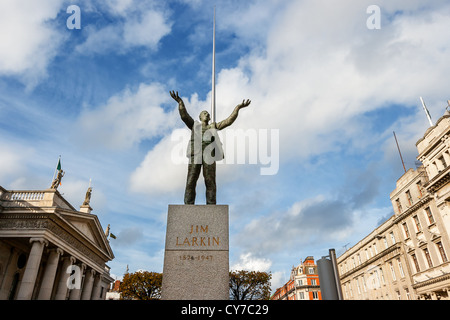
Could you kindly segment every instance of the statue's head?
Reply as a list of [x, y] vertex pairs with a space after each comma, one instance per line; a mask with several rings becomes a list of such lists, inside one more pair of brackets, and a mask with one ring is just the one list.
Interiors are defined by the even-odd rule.
[[204, 110], [200, 113], [199, 117], [202, 122], [204, 122], [208, 123], [210, 120], [211, 119], [210, 116], [209, 112], [205, 110]]

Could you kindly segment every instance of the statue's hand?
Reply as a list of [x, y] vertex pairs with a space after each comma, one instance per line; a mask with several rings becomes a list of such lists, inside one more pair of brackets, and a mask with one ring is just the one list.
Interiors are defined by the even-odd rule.
[[244, 99], [242, 103], [237, 106], [239, 109], [249, 106], [251, 102], [248, 98], [247, 100]]
[[173, 99], [179, 103], [181, 103], [179, 102], [183, 100], [179, 97], [178, 92], [172, 91], [170, 91], [170, 94]]

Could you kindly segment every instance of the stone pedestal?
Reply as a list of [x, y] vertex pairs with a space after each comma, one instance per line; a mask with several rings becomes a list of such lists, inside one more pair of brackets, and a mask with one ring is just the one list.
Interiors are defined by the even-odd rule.
[[169, 205], [167, 225], [162, 290], [162, 300], [229, 300], [229, 217], [227, 205]]

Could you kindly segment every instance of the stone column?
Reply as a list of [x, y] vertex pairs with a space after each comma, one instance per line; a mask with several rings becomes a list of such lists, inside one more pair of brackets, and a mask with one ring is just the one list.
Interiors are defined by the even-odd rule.
[[68, 256], [63, 258], [63, 263], [61, 268], [59, 280], [57, 289], [55, 297], [55, 300], [64, 300], [66, 299], [68, 287], [67, 282], [70, 275], [70, 273], [67, 273], [67, 269], [77, 260], [72, 256]]
[[91, 298], [94, 280], [95, 274], [95, 270], [91, 269], [87, 271], [86, 272], [85, 279], [83, 289], [81, 296], [81, 300], [90, 300]]
[[94, 286], [91, 298], [93, 300], [100, 300], [100, 296], [102, 279], [102, 275], [100, 273], [99, 275], [95, 277], [94, 284]]
[[78, 266], [80, 270], [76, 270], [74, 276], [80, 278], [75, 279], [75, 288], [71, 289], [69, 296], [69, 300], [80, 300], [81, 294], [81, 289], [83, 281], [83, 275], [86, 268], [86, 264], [82, 263]]
[[51, 250], [47, 263], [39, 293], [38, 300], [50, 300], [53, 287], [60, 256], [64, 253], [62, 250], [58, 248]]
[[33, 244], [27, 262], [26, 267], [19, 291], [18, 293], [17, 300], [31, 300], [35, 284], [41, 261], [42, 255], [44, 248], [48, 243], [45, 239], [41, 238], [31, 238], [29, 242]]

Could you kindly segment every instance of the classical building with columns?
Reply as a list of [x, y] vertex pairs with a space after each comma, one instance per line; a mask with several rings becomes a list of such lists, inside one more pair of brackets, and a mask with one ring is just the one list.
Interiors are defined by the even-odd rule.
[[417, 141], [418, 159], [422, 164], [416, 168], [407, 170], [398, 180], [390, 196], [394, 214], [364, 238], [337, 259], [344, 299], [355, 300], [363, 299], [440, 300], [450, 300], [450, 138], [450, 112], [446, 111], [444, 115], [432, 126], [427, 129], [423, 137]]
[[83, 205], [77, 211], [55, 188], [44, 190], [22, 191], [12, 191], [6, 190], [0, 186], [0, 300], [96, 300], [105, 299], [107, 291], [114, 280], [109, 273], [109, 267], [105, 264], [114, 258], [110, 245], [97, 216], [91, 213], [91, 209], [88, 203]]

